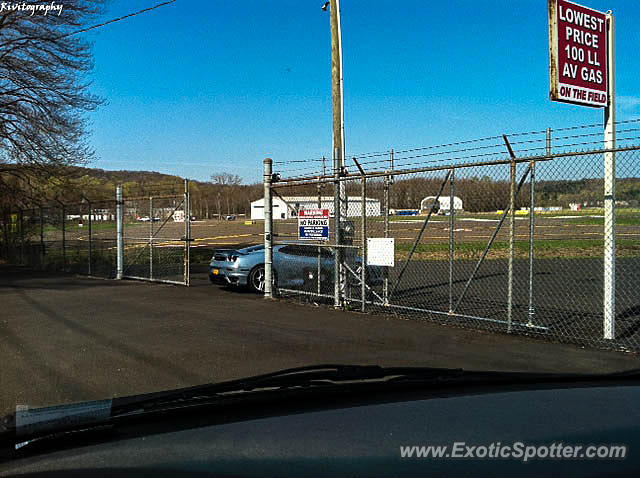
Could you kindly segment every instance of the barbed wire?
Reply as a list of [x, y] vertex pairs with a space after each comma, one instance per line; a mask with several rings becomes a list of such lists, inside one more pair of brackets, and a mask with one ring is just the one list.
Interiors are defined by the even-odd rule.
[[297, 163], [314, 162], [329, 161], [329, 159], [325, 157], [320, 157], [322, 158], [312, 158], [297, 160], [289, 160], [277, 161], [273, 161], [273, 164], [282, 164]]
[[[425, 166], [463, 160], [465, 161], [455, 165], [468, 165], [477, 162], [468, 160], [473, 160], [486, 159], [500, 156], [508, 158], [508, 153], [504, 151], [499, 152], [485, 153], [474, 155], [453, 156], [445, 158], [429, 160], [430, 161], [416, 161], [407, 163], [406, 160], [417, 159], [423, 158], [430, 155], [415, 155], [402, 158], [404, 161], [397, 166], [404, 168], [415, 166]], [[557, 148], [564, 149], [564, 148], [585, 146], [597, 144], [600, 145], [600, 142], [576, 142], [571, 144], [557, 145]], [[520, 154], [535, 152], [540, 152], [544, 148], [538, 147], [519, 150]], [[618, 140], [623, 142], [627, 141], [640, 140], [640, 136], [626, 137], [618, 138]], [[317, 175], [309, 175], [309, 177], [313, 177]], [[370, 168], [368, 172], [372, 172]]]
[[[466, 158], [479, 158], [506, 154], [504, 143], [480, 144], [488, 141], [502, 139], [502, 134], [481, 138], [429, 146], [396, 150], [392, 149], [348, 156], [358, 160], [374, 158], [385, 158], [368, 161], [358, 161], [364, 169], [370, 169], [379, 164], [391, 164], [391, 151], [394, 153], [393, 162], [402, 165], [408, 160], [461, 153], [470, 153], [485, 150], [483, 154], [472, 154], [425, 161], [424, 164], [440, 163], [448, 161]], [[514, 152], [523, 153], [546, 150], [547, 129], [507, 134], [507, 138], [516, 137], [522, 137], [545, 134], [543, 138], [525, 139], [509, 142], [513, 146], [540, 143], [540, 146], [532, 148], [514, 148]], [[581, 138], [597, 137], [603, 135], [602, 131], [592, 132], [551, 137], [553, 149], [600, 144], [600, 141], [564, 143], [564, 141]], [[282, 174], [303, 173], [311, 177], [319, 176], [323, 173], [315, 164], [299, 168], [279, 168], [278, 172]], [[602, 128], [602, 123], [580, 125], [551, 129], [552, 134], [556, 132], [565, 132], [593, 128]], [[281, 165], [307, 163], [309, 160], [288, 160], [275, 163]], [[617, 121], [615, 125], [631, 124], [640, 122], [640, 118]], [[627, 128], [616, 131], [616, 134], [638, 132], [640, 128]], [[476, 144], [477, 146], [452, 150], [443, 149], [468, 144]], [[401, 156], [405, 154], [420, 151], [434, 151], [426, 154]], [[629, 141], [639, 139], [634, 137], [618, 137], [617, 141]], [[334, 173], [333, 159], [324, 159], [331, 162], [326, 170]], [[495, 148], [502, 149], [493, 153], [486, 151]]]

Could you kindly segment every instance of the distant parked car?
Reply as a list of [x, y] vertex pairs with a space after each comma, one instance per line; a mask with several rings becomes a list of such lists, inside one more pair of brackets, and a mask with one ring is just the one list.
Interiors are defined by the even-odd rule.
[[226, 217], [225, 215], [225, 220], [230, 221], [236, 220], [236, 215], [227, 215]]
[[151, 220], [148, 216], [144, 216], [144, 217], [137, 216], [136, 220], [142, 222], [149, 222]]
[[[229, 249], [222, 249], [216, 250], [210, 262], [209, 277], [212, 283], [217, 284], [236, 286], [247, 286], [255, 292], [264, 292], [265, 278], [265, 263], [264, 245], [257, 245], [235, 250]], [[289, 244], [273, 246], [273, 260], [274, 280], [280, 288], [305, 288], [309, 283], [317, 284], [318, 247], [307, 244]], [[332, 250], [322, 247], [320, 251], [321, 285], [325, 292], [333, 288], [334, 266], [334, 258]], [[380, 285], [382, 281], [382, 269], [377, 266], [368, 266], [367, 271], [367, 285]], [[360, 270], [362, 259], [358, 256], [353, 254], [345, 259], [350, 269], [357, 274]], [[358, 280], [350, 273], [350, 283], [354, 284]]]

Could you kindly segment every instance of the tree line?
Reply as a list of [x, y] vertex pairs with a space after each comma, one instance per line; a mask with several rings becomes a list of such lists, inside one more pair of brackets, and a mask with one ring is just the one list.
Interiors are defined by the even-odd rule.
[[[23, 192], [22, 196], [3, 196], [1, 200], [5, 210], [33, 207], [55, 203], [75, 204], [87, 199], [96, 202], [103, 201], [107, 202], [114, 201], [116, 185], [122, 185], [125, 198], [174, 195], [179, 196], [184, 193], [184, 181], [181, 177], [150, 171], [111, 171], [73, 166], [59, 169], [56, 174], [44, 179], [33, 179], [26, 181], [13, 177], [12, 185]], [[209, 181], [189, 181], [192, 214], [199, 218], [209, 219], [230, 214], [250, 214], [250, 203], [263, 197], [263, 183], [245, 184], [239, 176], [228, 173], [214, 173]], [[572, 202], [596, 206], [602, 202], [603, 179], [580, 179], [576, 180], [544, 180], [536, 183], [535, 194], [536, 205], [541, 207], [556, 206], [567, 208]], [[509, 205], [510, 189], [509, 181], [483, 177], [455, 178], [455, 196], [462, 198], [464, 211], [472, 212], [486, 212], [504, 209]], [[428, 196], [436, 196], [441, 187], [444, 177], [399, 176], [395, 178], [389, 189], [389, 207], [396, 209], [418, 209], [422, 200]], [[619, 178], [616, 187], [617, 199], [636, 207], [640, 199], [640, 178]], [[333, 196], [333, 184], [329, 183], [322, 186], [320, 192], [315, 184], [277, 188], [276, 192], [282, 196]], [[367, 180], [367, 197], [374, 198], [384, 204], [384, 182], [382, 178]], [[516, 208], [528, 207], [530, 199], [530, 183], [523, 184], [516, 201]], [[347, 181], [346, 191], [349, 196], [361, 196], [360, 181], [356, 180]], [[443, 189], [442, 196], [450, 195], [448, 182]]]

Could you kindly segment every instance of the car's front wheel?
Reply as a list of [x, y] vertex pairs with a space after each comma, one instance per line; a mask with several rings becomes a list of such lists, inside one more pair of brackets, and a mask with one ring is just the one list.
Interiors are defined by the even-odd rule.
[[[255, 292], [264, 293], [266, 275], [264, 263], [253, 268], [250, 273], [248, 279], [248, 285], [250, 289]], [[273, 274], [272, 283], [275, 284], [277, 276], [275, 270], [273, 270]]]

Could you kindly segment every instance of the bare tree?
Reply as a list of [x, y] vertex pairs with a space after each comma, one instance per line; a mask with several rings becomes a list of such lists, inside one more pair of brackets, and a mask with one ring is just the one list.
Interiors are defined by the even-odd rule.
[[22, 182], [28, 182], [35, 175], [46, 177], [61, 172], [61, 167], [86, 162], [93, 154], [86, 142], [87, 123], [83, 113], [95, 109], [102, 101], [88, 92], [89, 84], [86, 75], [92, 67], [92, 57], [89, 43], [82, 36], [73, 34], [94, 20], [101, 11], [103, 0], [66, 0], [60, 13], [50, 12], [44, 16], [42, 11], [31, 12], [14, 8], [0, 12], [0, 195], [16, 189], [12, 182], [17, 177]]

